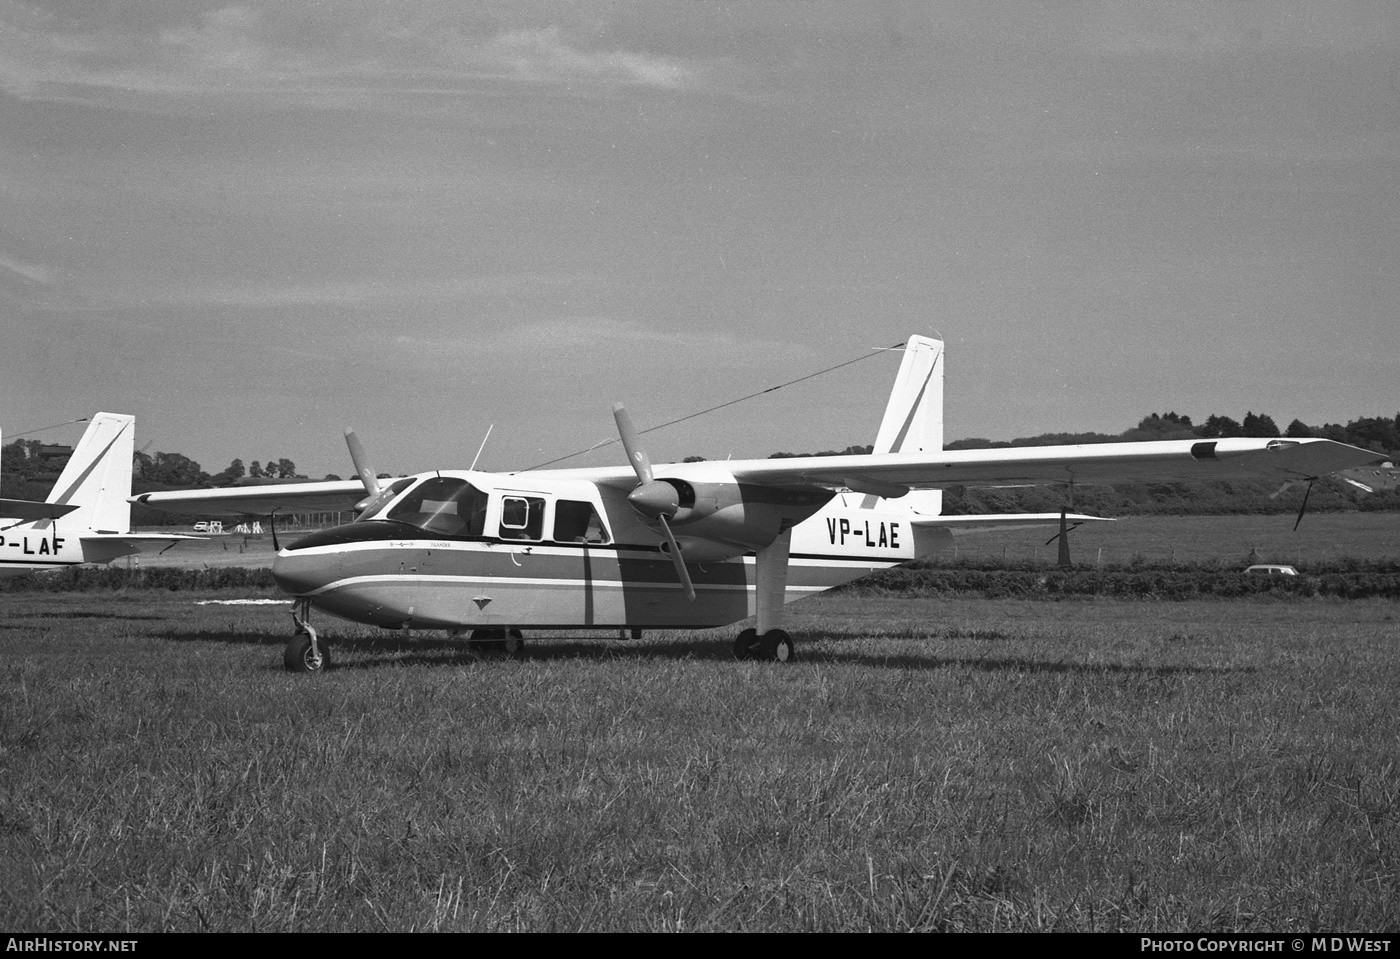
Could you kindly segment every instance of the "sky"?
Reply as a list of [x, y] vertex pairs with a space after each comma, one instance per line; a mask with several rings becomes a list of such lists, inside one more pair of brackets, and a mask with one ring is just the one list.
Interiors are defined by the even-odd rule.
[[[229, 3], [195, 0], [0, 2], [0, 430], [75, 443], [82, 425], [41, 429], [101, 410], [136, 414], [137, 448], [187, 454], [213, 474], [231, 462], [291, 458], [307, 476], [352, 475], [342, 431], [353, 426], [381, 472], [468, 467], [490, 428], [480, 468], [523, 469], [612, 439], [612, 403], [624, 402], [642, 430], [860, 358], [840, 369], [644, 436], [653, 462], [837, 449], [873, 440], [900, 354], [883, 350], [915, 332], [947, 341], [946, 438], [1009, 439], [1049, 432], [1122, 432], [1153, 411], [1333, 423], [1400, 410], [1400, 8], [1388, 0], [1153, 0], [1149, 2], [832, 2], [338, 0]], [[625, 459], [615, 443], [558, 465], [604, 465]]]

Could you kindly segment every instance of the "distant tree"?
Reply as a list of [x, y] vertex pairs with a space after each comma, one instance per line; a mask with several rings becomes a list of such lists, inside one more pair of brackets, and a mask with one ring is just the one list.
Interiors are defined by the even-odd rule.
[[200, 485], [209, 479], [208, 475], [202, 471], [198, 463], [178, 453], [157, 452], [153, 458], [150, 470], [143, 473], [143, 478], [149, 481], [169, 486], [182, 486], [186, 487]]
[[1137, 429], [1142, 430], [1150, 430], [1160, 432], [1169, 432], [1181, 429], [1189, 430], [1193, 428], [1189, 416], [1177, 415], [1174, 411], [1161, 415], [1154, 413], [1139, 422]]
[[[296, 478], [297, 476], [295, 465], [290, 459], [282, 458], [277, 461], [276, 468], [276, 474], [278, 478]], [[271, 466], [269, 463], [269, 472], [271, 472]]]
[[781, 452], [770, 454], [769, 458], [777, 459], [816, 456], [861, 455], [866, 455], [872, 453], [873, 445], [851, 445], [842, 450], [826, 450], [814, 453], [797, 453]]
[[1195, 434], [1189, 417], [1177, 415], [1174, 411], [1163, 415], [1155, 413], [1143, 418], [1135, 428], [1124, 432], [1118, 439], [1133, 441], [1193, 438]]
[[1284, 435], [1291, 438], [1307, 438], [1314, 436], [1312, 428], [1303, 423], [1299, 419], [1294, 419], [1285, 430]]
[[244, 465], [241, 459], [235, 458], [223, 472], [227, 476], [234, 480], [244, 477], [246, 473]]
[[1280, 437], [1280, 432], [1272, 418], [1265, 414], [1255, 414], [1251, 411], [1246, 414], [1242, 426], [1243, 435], [1247, 437]]
[[39, 441], [17, 439], [6, 445], [0, 453], [0, 471], [13, 475], [28, 478], [41, 470], [42, 460], [40, 453], [42, 445]]
[[704, 462], [706, 458], [696, 455], [686, 457], [681, 461], [686, 463], [697, 462]]
[[252, 461], [248, 471], [248, 476], [252, 478], [261, 478], [265, 475], [262, 467], [259, 461]]
[[337, 474], [331, 473], [327, 473], [324, 478], [325, 481], [339, 481], [343, 478]]
[[1207, 418], [1198, 431], [1203, 438], [1213, 438], [1236, 437], [1244, 435], [1241, 425], [1229, 417], [1212, 415]]
[[1349, 422], [1345, 428], [1350, 438], [1349, 442], [1380, 451], [1400, 450], [1400, 432], [1394, 419], [1375, 417], [1373, 418], [1361, 418]]

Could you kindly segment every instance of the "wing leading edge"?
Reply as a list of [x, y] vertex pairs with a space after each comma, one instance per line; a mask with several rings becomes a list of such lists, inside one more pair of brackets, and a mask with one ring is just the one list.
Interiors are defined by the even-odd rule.
[[1214, 440], [1192, 440], [946, 451], [933, 453], [838, 456], [736, 462], [728, 464], [736, 481], [788, 488], [814, 486], [832, 489], [847, 488], [889, 496], [915, 489], [1049, 485], [1093, 485], [1133, 482], [1200, 482], [1234, 479], [1306, 480], [1383, 460], [1382, 454], [1325, 439], [1226, 438]]
[[145, 493], [131, 497], [130, 502], [155, 507], [165, 511], [190, 515], [217, 514], [244, 514], [252, 516], [265, 516], [276, 511], [321, 511], [350, 510], [367, 496], [365, 486], [357, 479], [214, 489], [185, 490]]

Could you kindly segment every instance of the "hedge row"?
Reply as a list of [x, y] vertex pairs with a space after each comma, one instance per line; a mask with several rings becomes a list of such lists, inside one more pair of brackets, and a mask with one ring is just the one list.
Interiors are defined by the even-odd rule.
[[1336, 569], [1307, 573], [1295, 577], [1253, 575], [1210, 567], [1164, 567], [1062, 570], [1041, 568], [898, 568], [869, 576], [845, 588], [864, 595], [920, 596], [978, 596], [988, 598], [1055, 599], [1065, 597], [1107, 597], [1175, 600], [1246, 597], [1250, 596], [1368, 598], [1400, 599], [1400, 569], [1395, 563], [1358, 564], [1369, 568]]
[[269, 568], [222, 567], [197, 569], [176, 567], [154, 567], [142, 569], [131, 569], [115, 566], [82, 566], [51, 572], [0, 578], [0, 592], [46, 591], [50, 592], [122, 590], [132, 588], [180, 590], [259, 589], [276, 590], [276, 585]]

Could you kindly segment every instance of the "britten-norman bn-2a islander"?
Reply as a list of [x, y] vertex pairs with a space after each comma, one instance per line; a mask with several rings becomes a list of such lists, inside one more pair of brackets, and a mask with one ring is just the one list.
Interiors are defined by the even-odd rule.
[[872, 454], [652, 465], [624, 408], [613, 411], [630, 466], [499, 473], [443, 469], [379, 483], [352, 431], [345, 431], [360, 480], [142, 494], [132, 501], [176, 512], [268, 514], [290, 510], [359, 509], [355, 522], [308, 535], [277, 550], [272, 575], [293, 600], [296, 630], [283, 659], [292, 671], [317, 671], [328, 663], [327, 643], [309, 623], [312, 607], [344, 619], [389, 628], [433, 629], [518, 650], [521, 628], [618, 629], [715, 627], [756, 617], [733, 641], [737, 657], [784, 661], [793, 657], [793, 641], [782, 628], [784, 604], [927, 554], [973, 529], [1091, 520], [1071, 513], [940, 516], [942, 489], [1261, 478], [1295, 483], [1376, 461], [1377, 453], [1326, 440], [1240, 438], [943, 451], [943, 343], [917, 335], [909, 339]]

